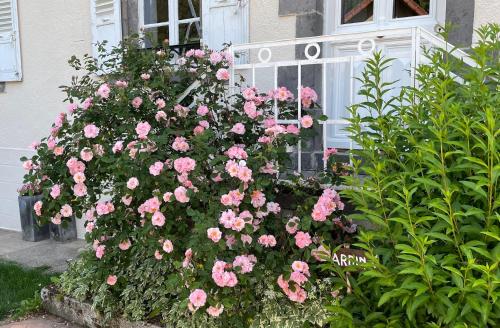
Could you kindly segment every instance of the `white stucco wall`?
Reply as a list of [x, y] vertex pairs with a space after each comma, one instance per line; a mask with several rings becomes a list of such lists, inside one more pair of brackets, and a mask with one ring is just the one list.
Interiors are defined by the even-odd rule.
[[[252, 43], [258, 42], [283, 40], [295, 38], [296, 32], [296, 15], [279, 16], [279, 0], [250, 0], [249, 25], [249, 38]], [[255, 85], [261, 90], [266, 91], [273, 87], [273, 69], [269, 68], [261, 68], [256, 73], [257, 78]], [[287, 47], [272, 47], [272, 60], [282, 60], [293, 59], [295, 55], [295, 46]], [[251, 71], [241, 71], [239, 72], [246, 80], [249, 86], [251, 83]], [[254, 62], [258, 61], [257, 56], [258, 49], [250, 51], [250, 60]]]
[[65, 95], [58, 89], [60, 85], [69, 84], [73, 70], [69, 68], [67, 61], [73, 54], [80, 56], [91, 51], [90, 1], [78, 0], [52, 0], [48, 1], [18, 0], [19, 25], [23, 72], [23, 80], [19, 82], [6, 82], [5, 93], [0, 93], [0, 228], [20, 230], [16, 189], [21, 185], [23, 172], [19, 157], [30, 153], [28, 147], [31, 142], [47, 135], [51, 124], [58, 113], [65, 110], [65, 105], [61, 102]]
[[[476, 29], [482, 25], [489, 23], [500, 23], [500, 0], [475, 0], [474, 25], [474, 29]], [[473, 39], [474, 43], [477, 39], [477, 35], [474, 34]]]
[[296, 19], [295, 15], [279, 17], [278, 13], [279, 7], [279, 0], [250, 0], [250, 41], [253, 42], [289, 39], [295, 37], [295, 27]]

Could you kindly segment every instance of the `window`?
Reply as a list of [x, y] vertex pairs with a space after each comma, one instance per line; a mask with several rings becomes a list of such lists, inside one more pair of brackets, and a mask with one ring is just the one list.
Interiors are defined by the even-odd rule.
[[342, 4], [342, 15], [341, 20], [342, 24], [358, 23], [361, 22], [372, 21], [374, 12], [373, 0], [343, 0], [341, 6]]
[[430, 4], [430, 0], [395, 0], [394, 2], [392, 18], [399, 18], [419, 16], [424, 16], [429, 15]]
[[[160, 43], [167, 39], [169, 40], [169, 45], [174, 46], [178, 45], [187, 46], [199, 46], [201, 35], [200, 6], [200, 0], [139, 0], [139, 19], [141, 31], [149, 36], [155, 42]], [[149, 48], [152, 44], [146, 44]]]
[[19, 38], [18, 20], [17, 11], [17, 0], [0, 0], [0, 82], [11, 81], [22, 81], [21, 56]]
[[426, 28], [431, 31], [434, 30], [434, 26], [439, 23], [444, 24], [445, 8], [446, 1], [438, 0], [340, 0], [326, 2], [325, 8], [326, 26], [325, 34], [330, 34], [341, 31], [348, 32], [368, 31], [377, 29], [398, 28], [421, 26]]

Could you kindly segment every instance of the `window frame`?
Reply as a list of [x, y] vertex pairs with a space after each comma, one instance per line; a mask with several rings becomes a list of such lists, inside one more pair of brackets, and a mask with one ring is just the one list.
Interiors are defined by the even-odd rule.
[[200, 31], [200, 43], [202, 38], [201, 18], [202, 14], [201, 12], [202, 6], [201, 2], [199, 8], [200, 12], [196, 18], [179, 19], [179, 0], [168, 0], [168, 21], [150, 24], [145, 24], [144, 0], [138, 0], [138, 9], [139, 33], [144, 34], [148, 29], [162, 27], [167, 26], [169, 31], [169, 46], [182, 46], [186, 45], [188, 46], [193, 44], [180, 44], [179, 35], [180, 28], [179, 27], [181, 24], [198, 23]]
[[374, 31], [382, 29], [401, 28], [413, 27], [418, 26], [425, 27], [432, 32], [436, 24], [443, 25], [445, 21], [446, 1], [440, 0], [430, 0], [429, 14], [424, 16], [419, 16], [396, 18], [392, 18], [394, 5], [396, 0], [375, 0], [373, 5], [374, 9], [373, 17], [373, 21], [355, 23], [341, 24], [342, 7], [342, 0], [327, 1], [325, 8], [325, 34], [348, 33]]

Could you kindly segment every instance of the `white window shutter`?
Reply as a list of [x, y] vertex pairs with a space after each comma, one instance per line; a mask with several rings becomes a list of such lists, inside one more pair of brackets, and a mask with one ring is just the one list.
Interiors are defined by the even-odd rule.
[[9, 81], [22, 81], [21, 58], [19, 38], [18, 18], [17, 11], [17, 0], [0, 0], [0, 82]]
[[203, 43], [213, 50], [220, 50], [224, 43], [240, 44], [244, 43], [248, 43], [249, 37], [249, 21], [248, 17], [249, 13], [249, 0], [207, 0], [203, 2], [202, 28], [203, 36]]
[[113, 46], [117, 46], [122, 39], [121, 12], [121, 0], [91, 0], [92, 37], [93, 53], [95, 58], [97, 55], [97, 48], [96, 43], [99, 42], [107, 41], [106, 48], [109, 51]]

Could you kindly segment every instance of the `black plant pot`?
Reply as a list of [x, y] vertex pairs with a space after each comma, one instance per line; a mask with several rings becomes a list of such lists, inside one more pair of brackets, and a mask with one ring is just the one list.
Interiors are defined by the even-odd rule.
[[74, 217], [72, 217], [70, 222], [66, 221], [58, 225], [50, 223], [50, 238], [55, 241], [64, 242], [74, 240], [77, 238], [76, 221]]
[[35, 242], [43, 240], [48, 239], [50, 235], [49, 230], [49, 225], [46, 224], [42, 226], [38, 225], [37, 217], [33, 209], [34, 205], [37, 201], [42, 199], [42, 195], [36, 195], [34, 196], [18, 196], [18, 200], [20, 217], [22, 230], [22, 239], [26, 241], [30, 241]]

